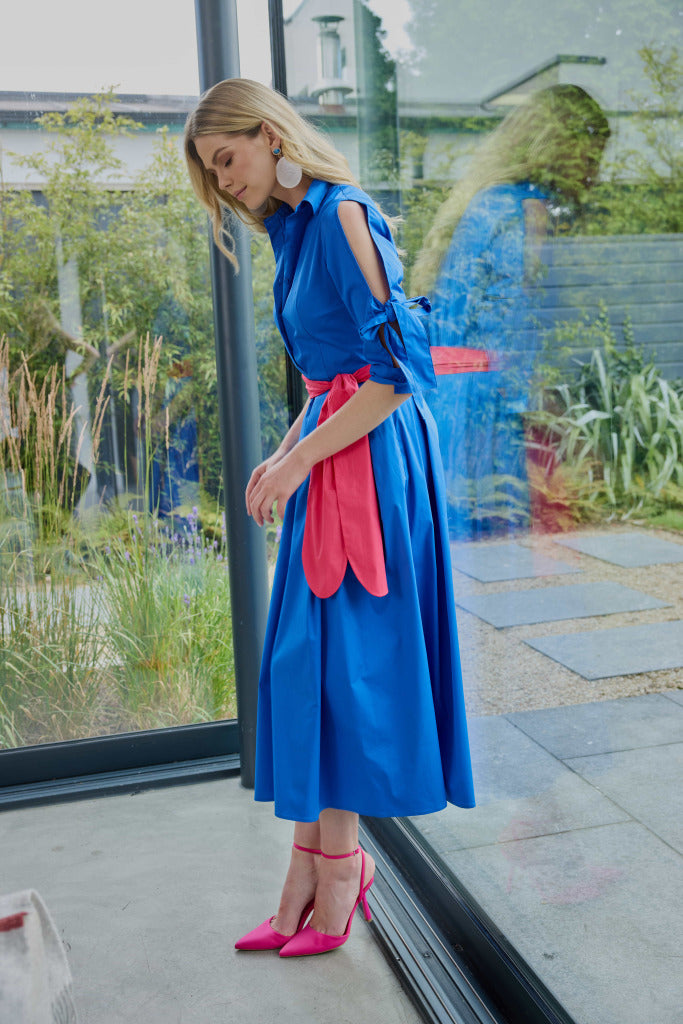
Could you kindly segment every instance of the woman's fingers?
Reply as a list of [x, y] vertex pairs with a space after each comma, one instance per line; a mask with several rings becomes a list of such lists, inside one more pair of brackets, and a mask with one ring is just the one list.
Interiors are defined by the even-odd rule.
[[264, 469], [255, 481], [252, 489], [248, 488], [248, 510], [260, 527], [264, 521], [270, 523], [274, 521], [273, 508], [276, 507], [278, 515], [283, 519], [287, 501], [307, 476], [307, 470], [290, 456], [282, 459], [276, 464]]
[[245, 499], [247, 512], [250, 516], [252, 513], [252, 504], [254, 491], [259, 481], [265, 472], [267, 467], [266, 463], [262, 463], [253, 470], [245, 492]]
[[258, 525], [262, 526], [264, 521], [267, 517], [268, 510], [266, 485], [268, 481], [264, 479], [268, 470], [264, 463], [254, 470], [246, 490], [246, 502], [248, 514], [252, 516]]
[[270, 480], [262, 476], [258, 482], [251, 496], [251, 514], [259, 526], [263, 525], [264, 521], [271, 523], [274, 521], [272, 511], [274, 504], [279, 501], [277, 492], [273, 488]]

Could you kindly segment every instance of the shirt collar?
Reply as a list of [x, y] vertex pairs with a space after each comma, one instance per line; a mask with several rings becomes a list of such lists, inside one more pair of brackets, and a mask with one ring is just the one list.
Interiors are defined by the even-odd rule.
[[277, 210], [269, 217], [264, 219], [264, 225], [269, 233], [276, 224], [281, 223], [290, 216], [303, 211], [304, 204], [308, 206], [313, 215], [317, 212], [330, 187], [330, 183], [317, 179], [313, 179], [304, 197], [293, 211], [286, 203], [281, 203]]
[[313, 214], [317, 212], [330, 187], [330, 183], [317, 179], [313, 179], [304, 198], [299, 205], [297, 209], [305, 203], [309, 205]]

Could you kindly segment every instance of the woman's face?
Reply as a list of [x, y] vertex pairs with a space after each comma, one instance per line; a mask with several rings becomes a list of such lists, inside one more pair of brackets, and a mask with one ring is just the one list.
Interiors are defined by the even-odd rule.
[[194, 139], [196, 150], [206, 170], [215, 177], [218, 186], [221, 190], [226, 191], [252, 211], [259, 210], [269, 197], [277, 193], [278, 187], [275, 171], [276, 163], [272, 150], [279, 142], [270, 128], [264, 124], [256, 136], [219, 134], [201, 135]]

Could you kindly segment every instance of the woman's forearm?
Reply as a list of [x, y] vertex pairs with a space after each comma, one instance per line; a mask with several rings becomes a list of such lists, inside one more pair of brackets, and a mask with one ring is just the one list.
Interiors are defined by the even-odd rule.
[[306, 403], [280, 444], [277, 451], [282, 456], [286, 455], [298, 442], [306, 412], [310, 403], [310, 399], [307, 399]]
[[373, 430], [399, 407], [410, 395], [396, 394], [392, 385], [367, 381], [341, 408], [304, 438], [291, 451], [292, 457], [300, 461], [307, 474], [316, 463], [348, 446]]
[[[410, 396], [395, 394], [393, 386], [367, 381], [337, 412], [292, 446], [288, 452], [261, 464], [253, 473], [246, 491], [246, 508], [260, 527], [265, 522], [273, 522], [272, 508], [276, 505], [279, 516], [283, 516], [287, 500], [307, 477], [313, 465], [343, 449], [367, 434], [382, 422]], [[295, 423], [283, 442], [283, 445], [294, 437]]]

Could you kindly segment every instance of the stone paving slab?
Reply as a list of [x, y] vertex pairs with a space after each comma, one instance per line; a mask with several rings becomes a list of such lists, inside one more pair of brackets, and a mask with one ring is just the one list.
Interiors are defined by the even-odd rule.
[[491, 582], [580, 572], [580, 570], [566, 563], [514, 542], [491, 545], [463, 544], [453, 545], [451, 549], [451, 561], [455, 569], [482, 582]]
[[491, 594], [456, 596], [456, 604], [498, 628], [531, 624], [666, 607], [665, 602], [612, 581], [596, 582]]
[[649, 828], [680, 853], [683, 853], [683, 742], [568, 759], [565, 763], [642, 824]]
[[683, 545], [639, 532], [604, 534], [590, 536], [582, 534], [555, 539], [555, 543], [608, 562], [627, 568], [633, 568], [659, 564], [683, 562]]
[[680, 855], [648, 829], [634, 821], [445, 853], [446, 863], [525, 958], [566, 1009], [576, 1024], [675, 1024], [683, 1004], [683, 976], [678, 968], [683, 938], [680, 908], [683, 897], [683, 862]]
[[528, 645], [589, 680], [683, 667], [683, 621], [672, 621], [542, 637], [528, 638], [524, 640]]
[[[512, 713], [505, 716], [512, 723], [557, 758], [579, 757], [645, 746], [683, 742], [683, 706], [673, 704], [668, 694], [649, 694], [584, 704]], [[683, 691], [679, 691], [682, 705]]]
[[413, 818], [415, 824], [432, 845], [440, 851], [482, 846], [533, 836], [604, 825], [626, 820], [629, 816], [503, 716], [487, 716], [470, 719], [469, 727], [477, 808], [463, 809], [449, 805], [443, 812]]
[[[678, 690], [674, 690], [668, 691], [661, 695], [668, 699], [677, 703], [683, 705], [683, 688]], [[681, 680], [681, 685], [683, 685], [683, 677]]]

